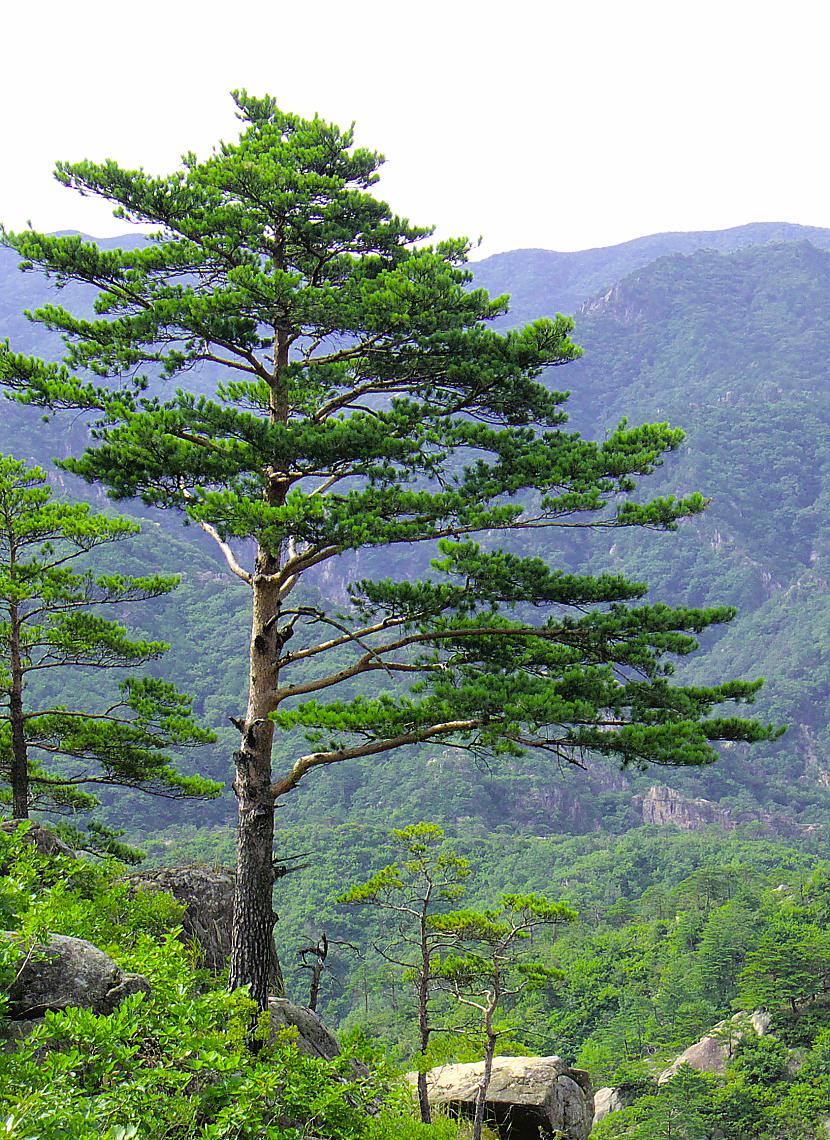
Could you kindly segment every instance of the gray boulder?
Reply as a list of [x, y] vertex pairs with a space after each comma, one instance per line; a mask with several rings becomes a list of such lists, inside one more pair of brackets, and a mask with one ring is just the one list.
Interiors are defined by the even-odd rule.
[[[554, 1136], [575, 1140], [587, 1140], [592, 1127], [594, 1115], [594, 1097], [587, 1072], [569, 1067], [560, 1057], [500, 1057], [495, 1059], [487, 1095], [486, 1122], [497, 1131], [499, 1136], [513, 1140], [534, 1140]], [[447, 1108], [454, 1115], [472, 1117], [483, 1072], [483, 1062], [449, 1065], [430, 1070], [426, 1077], [430, 1104]], [[416, 1074], [408, 1074], [409, 1083], [416, 1084]]]
[[[232, 869], [190, 865], [152, 870], [131, 875], [129, 881], [136, 888], [146, 890], [162, 890], [170, 893], [185, 909], [182, 923], [184, 940], [195, 942], [200, 950], [204, 967], [217, 975], [226, 967], [230, 955], [235, 873]], [[280, 997], [286, 992], [278, 959], [274, 948], [274, 972], [271, 983], [271, 992]]]
[[272, 998], [269, 1002], [271, 1033], [271, 1040], [282, 1030], [295, 1027], [298, 1032], [297, 1045], [300, 1051], [310, 1056], [331, 1060], [341, 1052], [338, 1042], [324, 1024], [316, 1012], [304, 1007], [296, 1005], [285, 998]]
[[616, 1087], [605, 1087], [596, 1090], [594, 1097], [594, 1113], [593, 1122], [594, 1126], [611, 1113], [626, 1107], [625, 1101]]
[[682, 1065], [686, 1064], [698, 1071], [719, 1074], [725, 1073], [727, 1065], [733, 1056], [735, 1045], [746, 1032], [753, 1032], [761, 1036], [768, 1033], [771, 1020], [768, 1013], [759, 1010], [751, 1014], [739, 1013], [728, 1019], [717, 1024], [712, 1030], [678, 1056], [671, 1065], [660, 1074], [658, 1083], [663, 1084], [674, 1076]]
[[[40, 852], [48, 856], [59, 855], [75, 858], [76, 854], [57, 834], [39, 823], [31, 821], [26, 821], [27, 827], [23, 835], [24, 841], [37, 847]], [[0, 831], [10, 836], [16, 832], [23, 821], [17, 820], [5, 820], [0, 823]]]
[[[85, 1008], [101, 1014], [111, 1013], [127, 996], [137, 992], [149, 992], [149, 984], [143, 975], [124, 973], [109, 956], [86, 940], [53, 934], [45, 945], [36, 944], [27, 951], [16, 977], [9, 988], [9, 1017], [16, 1022], [40, 1018], [48, 1011], [58, 1011], [71, 1007]], [[19, 936], [11, 932], [5, 934], [6, 938], [16, 940]]]
[[232, 871], [224, 868], [214, 869], [196, 865], [156, 869], [131, 875], [128, 880], [136, 889], [168, 892], [185, 908], [182, 922], [184, 938], [198, 944], [205, 967], [216, 974], [225, 968], [231, 949], [231, 930], [235, 876]]

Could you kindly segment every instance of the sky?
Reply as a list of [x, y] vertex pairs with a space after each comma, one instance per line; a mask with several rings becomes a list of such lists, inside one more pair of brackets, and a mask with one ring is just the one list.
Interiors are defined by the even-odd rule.
[[399, 214], [449, 235], [482, 239], [475, 257], [521, 247], [573, 250], [608, 245], [664, 230], [719, 229], [755, 221], [785, 221], [830, 227], [830, 150], [828, 146], [830, 6], [818, 0], [694, 0], [475, 0], [291, 0], [231, 0], [218, 6], [208, 0], [105, 0], [15, 0], [4, 8], [0, 62], [0, 219], [8, 228], [75, 229], [101, 237], [125, 231], [106, 204], [59, 187], [50, 174], [55, 160], [111, 159], [161, 175], [175, 168], [185, 150], [206, 156], [219, 139], [233, 139], [238, 126], [228, 91], [238, 87], [275, 96], [284, 109], [356, 126], [358, 142], [387, 156], [379, 191]]

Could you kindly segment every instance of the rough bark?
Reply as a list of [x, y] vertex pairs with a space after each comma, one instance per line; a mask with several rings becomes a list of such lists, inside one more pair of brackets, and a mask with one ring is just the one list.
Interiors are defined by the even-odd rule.
[[490, 1010], [488, 1011], [487, 1022], [487, 1040], [484, 1059], [484, 1067], [476, 1103], [472, 1140], [481, 1140], [485, 1116], [487, 1091], [491, 1080], [493, 1060], [497, 1038], [492, 1033], [492, 1023]]
[[[426, 1054], [430, 1036], [429, 1011], [430, 952], [426, 919], [432, 889], [431, 882], [428, 887], [420, 918], [420, 929], [421, 969], [418, 981], [418, 1009], [420, 1046], [422, 1055]], [[431, 1108], [429, 1104], [426, 1071], [419, 1071], [417, 1083], [421, 1121], [426, 1124], [431, 1124]]]
[[271, 755], [274, 727], [269, 715], [273, 708], [277, 677], [275, 631], [279, 608], [279, 590], [268, 578], [275, 568], [273, 559], [264, 551], [259, 551], [253, 587], [253, 615], [250, 654], [249, 698], [242, 736], [242, 746], [234, 755], [236, 775], [234, 787], [238, 802], [237, 869], [235, 888], [230, 980], [231, 989], [248, 984], [251, 996], [261, 1010], [267, 1009], [269, 989], [276, 972], [273, 932], [276, 919], [272, 898], [273, 886], [274, 800], [271, 788]]
[[[238, 803], [237, 866], [230, 974], [231, 989], [248, 984], [250, 995], [262, 1012], [268, 1009], [269, 986], [278, 972], [273, 930], [278, 916], [273, 911], [275, 794], [273, 790], [271, 762], [274, 728], [270, 715], [276, 707], [278, 676], [278, 620], [280, 612], [280, 588], [276, 580], [281, 558], [259, 544], [252, 582], [252, 625], [249, 659], [249, 692], [241, 748], [234, 755], [235, 773], [234, 789]], [[287, 389], [282, 380], [291, 342], [288, 331], [274, 326], [274, 368], [270, 384], [269, 422], [286, 422], [289, 415]], [[265, 500], [271, 504], [284, 502], [286, 488], [277, 471], [266, 470]], [[275, 251], [275, 266], [283, 268], [282, 246]]]

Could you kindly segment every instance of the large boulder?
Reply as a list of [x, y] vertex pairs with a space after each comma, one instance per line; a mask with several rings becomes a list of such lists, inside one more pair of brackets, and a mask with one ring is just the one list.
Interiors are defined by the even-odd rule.
[[310, 1056], [331, 1060], [341, 1052], [338, 1042], [324, 1024], [316, 1012], [304, 1007], [296, 1005], [285, 998], [272, 998], [269, 1002], [271, 1037], [288, 1028], [298, 1030], [297, 1045], [300, 1051]]
[[768, 1013], [759, 1010], [751, 1014], [740, 1013], [727, 1020], [718, 1023], [712, 1030], [678, 1056], [671, 1065], [660, 1074], [658, 1083], [663, 1084], [674, 1076], [681, 1066], [685, 1064], [698, 1071], [719, 1074], [723, 1074], [734, 1053], [734, 1047], [746, 1032], [751, 1031], [761, 1036], [768, 1032], [771, 1020]]
[[[198, 944], [204, 967], [217, 975], [226, 967], [231, 950], [231, 938], [235, 874], [231, 869], [190, 865], [157, 869], [130, 875], [130, 882], [139, 889], [167, 891], [185, 908], [183, 919], [183, 940]], [[271, 992], [282, 997], [285, 991], [281, 970], [274, 948], [274, 972], [271, 983]]]
[[156, 869], [131, 875], [129, 882], [139, 889], [169, 892], [185, 909], [182, 921], [184, 938], [198, 944], [204, 966], [215, 973], [221, 972], [227, 963], [231, 948], [231, 931], [235, 877], [233, 871], [194, 865]]
[[[587, 1072], [569, 1067], [560, 1057], [500, 1057], [495, 1059], [487, 1095], [486, 1121], [500, 1136], [512, 1140], [536, 1140], [554, 1135], [573, 1140], [587, 1140], [592, 1127], [594, 1112], [594, 1097]], [[483, 1062], [442, 1066], [427, 1073], [428, 1096], [431, 1104], [444, 1107], [455, 1115], [473, 1117], [483, 1071]], [[407, 1077], [413, 1085], [417, 1078], [413, 1073]]]
[[596, 1090], [594, 1096], [594, 1113], [593, 1122], [594, 1126], [611, 1113], [626, 1107], [626, 1102], [619, 1089], [612, 1087], [606, 1087]]
[[[86, 940], [62, 935], [52, 934], [46, 943], [28, 947], [17, 975], [8, 990], [9, 1004], [8, 1016], [14, 1021], [31, 1020], [41, 1017], [48, 1011], [59, 1011], [71, 1007], [85, 1008], [100, 1014], [110, 1014], [128, 995], [138, 992], [149, 992], [149, 985], [144, 975], [124, 973], [109, 956]], [[3, 935], [12, 941], [20, 937], [12, 932]]]

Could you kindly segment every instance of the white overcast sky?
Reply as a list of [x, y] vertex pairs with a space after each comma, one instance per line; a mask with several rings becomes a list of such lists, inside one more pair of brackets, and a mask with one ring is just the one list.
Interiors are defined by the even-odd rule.
[[484, 236], [479, 255], [527, 246], [571, 250], [611, 244], [663, 230], [717, 229], [753, 221], [787, 221], [830, 227], [830, 7], [825, 0], [569, 0], [386, 0], [226, 1], [218, 6], [208, 0], [65, 0], [11, 0], [4, 6], [0, 63], [0, 218], [9, 228], [78, 229], [97, 235], [124, 232], [103, 204], [62, 189], [50, 177], [54, 159], [109, 158], [159, 174], [171, 170], [186, 149], [205, 155], [219, 138], [233, 138], [237, 128], [228, 91], [236, 86], [274, 95], [285, 109], [357, 125], [358, 141], [387, 155], [381, 191], [397, 211], [446, 235]]

